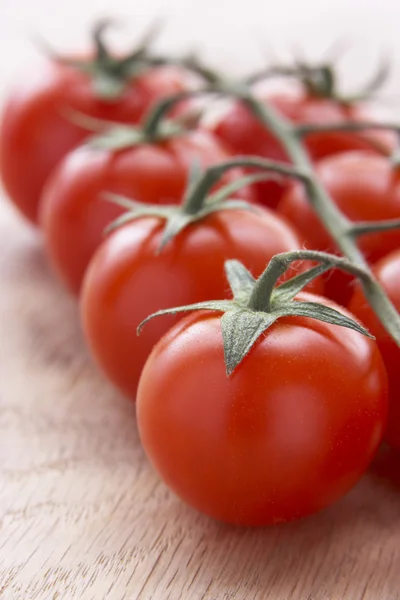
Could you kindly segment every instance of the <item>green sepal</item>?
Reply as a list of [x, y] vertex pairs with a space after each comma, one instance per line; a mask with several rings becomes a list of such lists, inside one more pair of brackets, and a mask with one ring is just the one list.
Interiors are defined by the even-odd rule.
[[92, 77], [92, 83], [94, 94], [104, 101], [114, 101], [121, 97], [125, 90], [127, 82], [123, 77], [117, 75], [109, 74], [100, 69], [94, 69], [89, 73]]
[[379, 91], [389, 78], [391, 67], [391, 61], [387, 56], [383, 56], [380, 61], [376, 70], [372, 75], [371, 79], [365, 83], [359, 91], [352, 95], [342, 96], [339, 98], [342, 103], [350, 105], [368, 100], [374, 97], [374, 94]]
[[367, 329], [353, 319], [328, 306], [314, 302], [305, 302], [296, 301], [288, 303], [282, 304], [274, 306], [273, 312], [279, 317], [294, 316], [306, 317], [314, 319], [334, 325], [348, 328], [358, 332], [367, 337], [375, 339], [373, 335], [371, 335]]
[[242, 307], [233, 307], [224, 314], [221, 320], [221, 325], [224, 348], [224, 355], [227, 375], [231, 375], [236, 368], [250, 351], [260, 336], [264, 333], [281, 317], [307, 317], [344, 327], [352, 329], [368, 337], [374, 338], [365, 328], [355, 321], [332, 308], [318, 303], [293, 301], [283, 304], [275, 305], [270, 312], [256, 311]]
[[68, 108], [63, 110], [63, 116], [77, 125], [95, 133], [84, 144], [95, 149], [101, 149], [115, 151], [122, 150], [142, 144], [155, 144], [184, 134], [196, 127], [197, 123], [193, 113], [188, 112], [174, 119], [169, 118], [168, 114], [172, 107], [183, 99], [197, 94], [197, 91], [186, 91], [168, 97], [160, 101], [148, 111], [140, 125], [123, 124], [118, 122], [101, 119]]
[[271, 304], [278, 303], [284, 303], [290, 301], [310, 283], [316, 278], [331, 268], [329, 265], [324, 264], [320, 264], [302, 273], [293, 277], [274, 288], [271, 298]]
[[61, 64], [77, 69], [86, 74], [91, 78], [95, 95], [105, 101], [113, 102], [122, 96], [129, 82], [149, 67], [165, 64], [166, 61], [159, 57], [151, 56], [149, 52], [149, 48], [158, 34], [159, 27], [153, 25], [145, 34], [142, 40], [136, 45], [134, 50], [122, 57], [115, 57], [109, 51], [104, 41], [104, 32], [114, 23], [108, 19], [104, 19], [97, 22], [92, 31], [93, 42], [95, 49], [95, 56], [91, 59], [73, 59], [65, 58], [55, 54], [54, 58]]
[[303, 85], [310, 95], [323, 98], [328, 98], [336, 101], [341, 104], [350, 105], [370, 99], [383, 85], [387, 80], [390, 73], [391, 63], [387, 57], [383, 55], [375, 72], [373, 72], [371, 78], [363, 85], [359, 91], [354, 94], [347, 95], [340, 92], [338, 88], [337, 74], [334, 63], [328, 61], [322, 64], [316, 65], [310, 65], [301, 60], [295, 62], [293, 67], [277, 69], [277, 73], [297, 78]]
[[[221, 324], [226, 372], [229, 377], [251, 350], [258, 339], [264, 333], [281, 317], [307, 317], [335, 325], [348, 328], [373, 339], [373, 337], [361, 324], [331, 307], [314, 302], [307, 302], [297, 301], [294, 297], [307, 284], [330, 267], [325, 264], [312, 268], [307, 272], [294, 277], [291, 286], [289, 281], [273, 289], [270, 298], [265, 299], [266, 310], [254, 310], [251, 305], [253, 292], [265, 274], [269, 277], [272, 271], [267, 267], [259, 279], [255, 280], [247, 269], [238, 260], [229, 260], [224, 263], [227, 277], [233, 296], [233, 300], [208, 301], [159, 311], [148, 317], [140, 324], [137, 330], [139, 334], [144, 324], [153, 318], [158, 316], [183, 312], [202, 310], [222, 312]], [[280, 262], [284, 262], [284, 255], [279, 255]]]
[[[231, 182], [209, 196], [208, 202], [209, 204], [221, 202], [227, 198], [233, 195], [243, 187], [252, 185], [258, 182], [270, 180], [282, 180], [283, 178], [277, 174], [271, 173], [269, 176], [265, 173], [254, 173], [240, 178]], [[254, 205], [258, 212], [264, 211], [261, 207]]]
[[157, 133], [151, 137], [147, 135], [143, 128], [133, 126], [113, 124], [109, 129], [88, 139], [85, 144], [95, 149], [117, 151], [135, 147], [141, 144], [153, 144], [184, 134], [187, 130], [181, 124], [166, 120], [160, 124]]
[[[195, 221], [192, 215], [186, 214], [185, 212], [175, 211], [170, 217], [166, 219], [166, 222], [157, 251], [157, 253], [161, 253], [165, 246], [182, 231], [189, 225]], [[200, 220], [204, 216], [199, 212], [197, 216]]]
[[222, 203], [209, 206], [205, 203], [205, 207], [194, 214], [186, 213], [182, 207], [174, 205], [155, 205], [136, 202], [124, 197], [114, 194], [108, 193], [103, 195], [104, 198], [128, 210], [108, 225], [105, 231], [108, 234], [126, 224], [140, 218], [153, 216], [165, 220], [165, 224], [157, 251], [159, 253], [163, 250], [166, 245], [182, 231], [190, 225], [204, 219], [211, 214], [222, 211], [239, 210], [244, 210], [253, 211], [258, 209], [244, 200], [228, 200]]
[[94, 149], [103, 150], [109, 150], [113, 151], [122, 150], [139, 145], [145, 140], [142, 131], [138, 128], [133, 126], [113, 125], [109, 130], [101, 134], [93, 136], [86, 141], [86, 145]]
[[250, 296], [253, 290], [256, 280], [241, 262], [235, 259], [232, 259], [225, 262], [225, 271], [228, 282], [234, 298], [238, 302], [245, 302]]
[[142, 329], [145, 324], [154, 318], [166, 315], [173, 315], [181, 313], [185, 313], [195, 311], [201, 311], [203, 310], [215, 312], [220, 312], [224, 313], [234, 308], [233, 302], [230, 300], [216, 300], [214, 301], [205, 301], [183, 306], [160, 310], [150, 315], [139, 324], [137, 328], [137, 335], [140, 335]]
[[279, 315], [272, 313], [255, 312], [244, 308], [238, 308], [235, 310], [230, 310], [224, 313], [221, 319], [221, 326], [223, 341], [226, 370], [227, 376], [231, 375], [236, 368], [250, 351], [260, 336], [278, 319]]
[[196, 157], [191, 164], [189, 170], [187, 183], [185, 193], [183, 199], [183, 205], [186, 206], [193, 193], [202, 179], [204, 172], [200, 160]]
[[[189, 181], [182, 205], [157, 205], [138, 202], [114, 193], [104, 193], [103, 198], [120, 206], [127, 210], [106, 228], [105, 233], [109, 233], [131, 221], [148, 216], [154, 216], [165, 220], [165, 224], [158, 249], [159, 254], [169, 242], [188, 226], [204, 219], [214, 213], [222, 211], [241, 210], [259, 212], [260, 208], [243, 200], [238, 199], [224, 200], [231, 193], [232, 183], [222, 187], [218, 196], [197, 193], [198, 186], [202, 184], [202, 180], [208, 175], [200, 170], [200, 164], [196, 160], [189, 174]], [[239, 178], [235, 184], [235, 190], [245, 185], [260, 180], [260, 173]]]
[[174, 216], [177, 211], [176, 206], [162, 205], [156, 205], [141, 203], [123, 196], [116, 194], [107, 192], [102, 195], [104, 200], [114, 203], [127, 211], [118, 217], [105, 228], [105, 233], [108, 234], [128, 223], [139, 218], [154, 216], [163, 219], [168, 223]]

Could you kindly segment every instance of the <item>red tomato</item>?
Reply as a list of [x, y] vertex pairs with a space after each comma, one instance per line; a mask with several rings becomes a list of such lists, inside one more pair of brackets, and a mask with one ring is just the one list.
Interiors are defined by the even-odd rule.
[[[219, 140], [208, 131], [191, 131], [162, 143], [142, 145], [119, 151], [93, 149], [87, 146], [79, 148], [65, 158], [53, 174], [45, 188], [40, 211], [40, 220], [48, 253], [57, 271], [68, 287], [75, 293], [79, 292], [85, 270], [94, 252], [103, 239], [104, 228], [123, 212], [122, 208], [104, 200], [101, 192], [110, 191], [124, 195], [145, 203], [160, 204], [179, 204], [187, 184], [189, 172], [194, 160], [198, 159], [204, 168], [229, 159], [229, 156]], [[222, 185], [245, 175], [241, 169], [235, 169], [228, 172], [221, 180]], [[238, 191], [237, 196], [250, 201], [255, 199], [250, 187]]]
[[[332, 99], [311, 96], [299, 87], [287, 87], [284, 92], [277, 93], [267, 88], [255, 92], [260, 100], [267, 102], [280, 113], [295, 124], [315, 124], [338, 123], [349, 120], [372, 120], [361, 106], [343, 105]], [[235, 103], [218, 122], [214, 129], [217, 134], [237, 154], [256, 155], [266, 158], [290, 162], [285, 151], [278, 140], [257, 120], [243, 104]], [[313, 134], [308, 136], [306, 146], [313, 160], [318, 160], [328, 156], [351, 150], [371, 150], [372, 147], [365, 135], [357, 133], [332, 132], [328, 133]], [[287, 186], [287, 182], [268, 181], [257, 184], [261, 203], [271, 207], [276, 207]], [[370, 137], [389, 149], [395, 146], [391, 134], [385, 133], [369, 132]]]
[[33, 222], [37, 224], [39, 199], [44, 184], [51, 171], [65, 154], [80, 143], [88, 135], [87, 131], [69, 120], [65, 112], [69, 109], [102, 119], [136, 124], [146, 111], [160, 99], [187, 89], [189, 78], [183, 71], [173, 67], [164, 67], [150, 70], [134, 79], [118, 99], [105, 101], [95, 96], [89, 76], [76, 69], [55, 63], [46, 63], [34, 71], [33, 75], [24, 79], [9, 97], [4, 109], [0, 130], [0, 173], [7, 193], [22, 213]]
[[[347, 217], [353, 221], [378, 221], [400, 217], [400, 176], [386, 158], [361, 151], [326, 158], [317, 165], [317, 175], [334, 201]], [[309, 249], [317, 249], [329, 251], [337, 251], [336, 246], [307, 200], [304, 189], [301, 185], [294, 184], [285, 194], [278, 208], [278, 212], [290, 220], [301, 234], [305, 246]], [[374, 262], [400, 246], [400, 229], [361, 236], [358, 241], [360, 247], [369, 261]], [[348, 301], [351, 291], [348, 276], [338, 272], [328, 276], [326, 290], [327, 295], [344, 304]]]
[[[229, 378], [225, 372], [220, 316], [202, 311], [184, 318], [164, 336], [154, 348], [144, 368], [138, 389], [137, 408], [139, 433], [146, 453], [157, 471], [170, 488], [187, 503], [210, 516], [229, 523], [257, 526], [295, 519], [315, 512], [329, 505], [348, 491], [364, 473], [382, 439], [387, 414], [387, 383], [385, 369], [376, 344], [357, 332], [308, 318], [296, 317], [282, 318], [263, 334]], [[323, 302], [339, 310], [332, 302], [304, 293], [300, 298]]]
[[141, 370], [154, 344], [179, 317], [167, 316], [149, 323], [140, 338], [136, 336], [136, 328], [145, 317], [160, 309], [209, 299], [226, 297], [227, 291], [224, 275], [224, 261], [230, 258], [237, 258], [256, 275], [261, 274], [270, 258], [276, 253], [299, 248], [298, 238], [292, 229], [276, 215], [267, 211], [263, 214], [240, 210], [217, 212], [187, 227], [164, 247], [161, 253], [157, 252], [164, 224], [159, 218], [152, 217], [135, 220], [112, 233], [99, 248], [91, 261], [84, 280], [81, 297], [84, 328], [89, 345], [97, 362], [110, 379], [128, 396], [134, 399]]
[[[399, 377], [400, 349], [383, 327], [364, 297], [361, 286], [357, 285], [348, 307], [364, 324], [369, 331], [375, 336], [387, 369], [389, 381], [389, 414], [386, 438], [389, 444], [394, 448], [400, 451], [400, 382]], [[374, 273], [396, 308], [400, 313], [400, 249], [383, 258], [374, 267]]]

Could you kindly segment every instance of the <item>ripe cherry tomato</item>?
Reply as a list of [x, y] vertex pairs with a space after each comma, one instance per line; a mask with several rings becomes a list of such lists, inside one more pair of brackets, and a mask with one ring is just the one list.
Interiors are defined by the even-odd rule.
[[[385, 369], [375, 342], [356, 332], [309, 318], [286, 317], [279, 320], [258, 339], [249, 353], [229, 378], [225, 372], [220, 316], [202, 311], [183, 318], [155, 346], [143, 370], [138, 389], [137, 408], [139, 434], [148, 457], [166, 484], [187, 503], [210, 516], [229, 523], [257, 526], [295, 519], [315, 512], [329, 505], [348, 491], [364, 473], [382, 439], [387, 414], [387, 382]], [[322, 302], [343, 311], [325, 299], [303, 293], [299, 298]]]
[[[383, 327], [364, 297], [361, 286], [357, 285], [348, 307], [364, 324], [369, 331], [375, 336], [387, 370], [389, 382], [389, 408], [388, 427], [386, 433], [386, 439], [391, 446], [400, 451], [400, 382], [399, 377], [400, 349]], [[396, 250], [375, 264], [373, 270], [378, 280], [386, 291], [397, 310], [400, 311], [400, 250]]]
[[54, 62], [49, 62], [39, 67], [28, 77], [23, 79], [20, 84], [10, 95], [4, 109], [0, 129], [0, 173], [7, 193], [22, 213], [35, 224], [38, 219], [38, 204], [44, 183], [61, 158], [88, 136], [88, 131], [74, 123], [68, 116], [67, 111], [75, 111], [101, 119], [136, 124], [146, 111], [160, 99], [187, 89], [189, 78], [183, 71], [172, 67], [153, 68], [131, 80], [119, 98], [105, 100], [96, 96], [89, 76], [77, 69]]
[[[361, 151], [355, 151], [327, 158], [318, 163], [316, 171], [319, 178], [334, 201], [347, 217], [353, 221], [378, 221], [400, 217], [400, 178], [399, 173], [386, 158]], [[278, 208], [278, 212], [290, 220], [301, 234], [303, 242], [307, 248], [331, 251], [337, 251], [335, 245], [307, 200], [303, 186], [294, 184], [285, 194]], [[400, 230], [369, 234], [359, 237], [358, 243], [369, 262], [374, 262], [400, 246]], [[349, 300], [352, 289], [348, 284], [349, 278], [340, 272], [331, 274], [327, 280], [326, 291], [327, 295], [344, 304]]]
[[267, 262], [276, 253], [299, 248], [298, 237], [288, 224], [269, 211], [262, 214], [243, 210], [221, 210], [187, 227], [168, 243], [161, 252], [157, 253], [164, 224], [158, 217], [141, 218], [125, 225], [111, 234], [101, 245], [91, 261], [84, 280], [81, 297], [82, 315], [86, 337], [95, 359], [111, 381], [134, 400], [141, 371], [153, 345], [179, 317], [167, 316], [150, 322], [139, 339], [136, 334], [136, 328], [145, 317], [160, 309], [209, 299], [226, 297], [227, 287], [224, 278], [224, 261], [234, 257], [241, 261], [256, 275], [261, 274]]
[[[101, 193], [105, 191], [118, 193], [145, 203], [164, 204], [180, 203], [194, 161], [199, 161], [204, 168], [229, 159], [228, 154], [218, 139], [210, 132], [198, 130], [189, 132], [160, 143], [141, 145], [118, 151], [96, 149], [86, 146], [77, 149], [65, 158], [53, 174], [45, 188], [41, 206], [41, 224], [48, 253], [58, 273], [72, 292], [78, 293], [85, 270], [94, 252], [103, 239], [105, 227], [123, 212], [122, 208], [104, 200]], [[245, 175], [240, 168], [227, 172], [220, 184], [225, 184]], [[255, 200], [251, 188], [247, 187], [237, 192], [238, 196], [250, 201]]]
[[[267, 102], [276, 110], [295, 124], [315, 124], [338, 123], [349, 120], [372, 120], [361, 106], [343, 105], [332, 99], [312, 96], [301, 88], [287, 86], [284, 92], [271, 91], [269, 87], [261, 88], [256, 94], [261, 101]], [[214, 130], [227, 145], [237, 154], [256, 155], [266, 158], [290, 162], [280, 143], [250, 112], [242, 103], [234, 103], [215, 125]], [[306, 145], [312, 159], [316, 160], [350, 150], [371, 150], [372, 146], [365, 135], [345, 132], [332, 132], [307, 135]], [[276, 207], [289, 182], [266, 181], [258, 183], [259, 201], [267, 206]], [[393, 148], [392, 135], [387, 133], [369, 132], [369, 138], [380, 143], [386, 148]]]

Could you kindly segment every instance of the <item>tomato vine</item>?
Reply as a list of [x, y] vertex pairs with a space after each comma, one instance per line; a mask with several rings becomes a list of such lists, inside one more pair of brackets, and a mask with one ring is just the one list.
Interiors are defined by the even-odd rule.
[[[400, 316], [374, 275], [357, 243], [357, 239], [361, 235], [375, 231], [389, 230], [400, 226], [400, 221], [396, 219], [384, 222], [355, 224], [340, 210], [317, 177], [310, 157], [303, 140], [305, 136], [316, 131], [359, 131], [378, 129], [400, 131], [400, 125], [395, 123], [363, 122], [358, 123], [350, 122], [316, 125], [296, 125], [292, 123], [265, 100], [261, 101], [256, 98], [249, 83], [252, 77], [238, 81], [232, 81], [210, 68], [199, 64], [196, 60], [182, 61], [187, 68], [191, 68], [202, 77], [205, 83], [203, 90], [205, 94], [217, 94], [224, 97], [232, 98], [244, 104], [265, 128], [269, 130], [283, 146], [296, 172], [301, 174], [302, 182], [306, 189], [308, 200], [343, 255], [353, 266], [362, 268], [364, 275], [360, 280], [367, 300], [392, 338], [400, 345]], [[257, 157], [246, 157], [246, 166], [257, 166]], [[274, 163], [278, 168], [282, 167], [281, 163]], [[332, 267], [336, 259], [332, 255]], [[274, 161], [270, 161], [272, 170]]]

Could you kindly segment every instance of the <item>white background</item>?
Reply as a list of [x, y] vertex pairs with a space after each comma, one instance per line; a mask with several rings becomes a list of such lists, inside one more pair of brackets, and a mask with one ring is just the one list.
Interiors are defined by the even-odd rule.
[[301, 47], [312, 57], [316, 57], [333, 42], [343, 40], [349, 44], [348, 54], [342, 60], [345, 82], [354, 84], [372, 71], [381, 51], [389, 53], [393, 61], [392, 81], [387, 90], [387, 101], [394, 103], [396, 90], [400, 88], [400, 0], [90, 0], [0, 0], [0, 86], [6, 85], [16, 77], [16, 73], [36, 55], [29, 38], [40, 32], [55, 46], [65, 50], [85, 46], [87, 25], [95, 16], [116, 15], [123, 23], [121, 34], [126, 40], [136, 35], [157, 15], [166, 17], [165, 32], [160, 41], [160, 46], [176, 50], [189, 47], [200, 48], [208, 58], [231, 69], [243, 70], [252, 66], [259, 66], [271, 47], [283, 59], [292, 48]]

